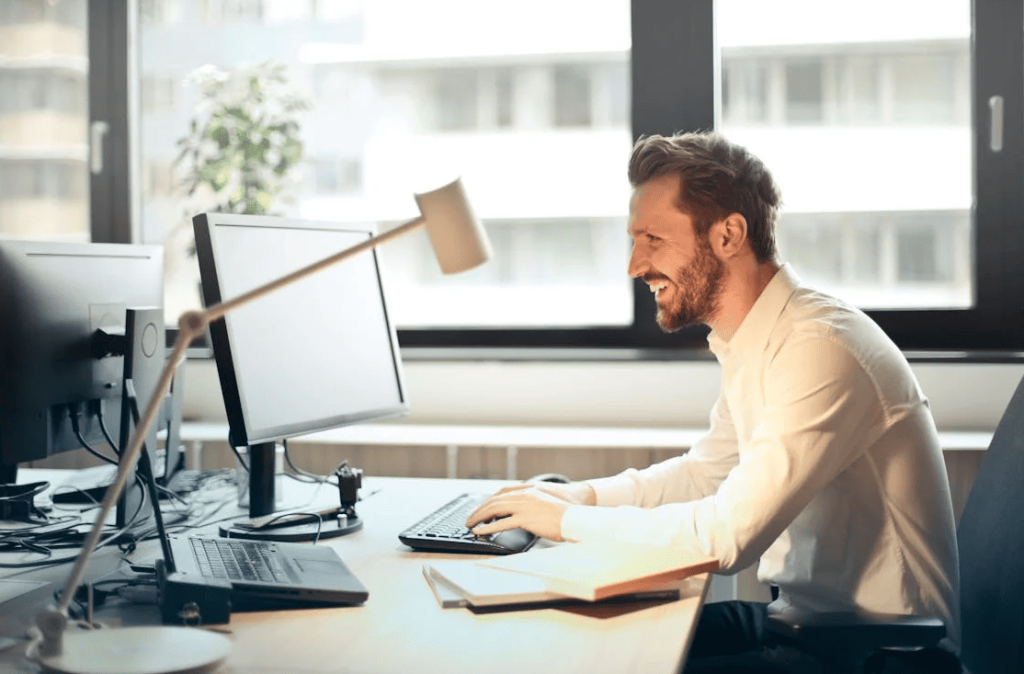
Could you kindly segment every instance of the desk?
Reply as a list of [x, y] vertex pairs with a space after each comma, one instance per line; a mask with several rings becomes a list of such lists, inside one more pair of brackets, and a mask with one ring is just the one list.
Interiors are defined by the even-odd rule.
[[[357, 607], [233, 614], [229, 626], [233, 647], [226, 674], [309, 674], [321, 672], [384, 673], [477, 672], [551, 674], [620, 672], [669, 673], [679, 670], [709, 583], [706, 574], [685, 581], [683, 600], [646, 605], [551, 608], [477, 614], [464, 609], [441, 609], [420, 572], [424, 561], [454, 558], [451, 554], [412, 552], [397, 540], [399, 531], [461, 491], [494, 491], [502, 481], [399, 478], [366, 478], [358, 511], [366, 523], [361, 531], [325, 543], [334, 547], [371, 593], [367, 604]], [[35, 671], [9, 652], [0, 653], [0, 672], [15, 664], [18, 671]], [[146, 607], [150, 623], [157, 620], [156, 607]], [[325, 489], [320, 491], [326, 505], [336, 495]], [[305, 486], [288, 481], [293, 490]], [[25, 481], [34, 472], [25, 469]]]

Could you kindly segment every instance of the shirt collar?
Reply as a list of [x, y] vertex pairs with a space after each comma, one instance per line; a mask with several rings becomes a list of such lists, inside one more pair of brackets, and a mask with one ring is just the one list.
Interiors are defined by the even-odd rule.
[[709, 349], [720, 359], [732, 352], [763, 348], [777, 320], [794, 292], [800, 286], [800, 280], [789, 264], [784, 263], [762, 292], [730, 340], [724, 340], [714, 329], [708, 334]]

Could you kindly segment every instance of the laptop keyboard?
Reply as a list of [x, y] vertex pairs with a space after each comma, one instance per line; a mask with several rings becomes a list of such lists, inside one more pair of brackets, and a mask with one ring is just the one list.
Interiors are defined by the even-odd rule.
[[537, 540], [536, 536], [522, 529], [514, 529], [491, 535], [477, 536], [464, 526], [470, 513], [484, 500], [483, 496], [472, 494], [462, 494], [444, 505], [400, 534], [398, 539], [411, 547], [424, 550], [455, 552], [468, 552], [494, 554], [510, 554], [520, 552], [530, 547]]
[[232, 580], [243, 580], [287, 583], [291, 581], [277, 555], [277, 549], [274, 543], [228, 539], [189, 538], [202, 574], [207, 576]]

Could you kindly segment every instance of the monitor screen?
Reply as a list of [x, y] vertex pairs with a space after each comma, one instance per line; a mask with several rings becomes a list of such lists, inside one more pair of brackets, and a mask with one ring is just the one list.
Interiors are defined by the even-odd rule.
[[0, 240], [0, 464], [5, 474], [0, 481], [12, 479], [17, 464], [80, 448], [82, 444], [73, 433], [70, 414], [77, 413], [80, 433], [88, 443], [105, 447], [105, 437], [98, 422], [101, 412], [109, 434], [119, 443], [123, 368], [123, 356], [98, 357], [93, 351], [95, 331], [102, 329], [112, 333], [123, 332], [128, 307], [160, 307], [163, 302], [163, 250], [158, 246]]
[[[265, 443], [363, 421], [399, 415], [408, 411], [397, 337], [387, 311], [377, 253], [370, 249], [234, 310], [209, 327], [233, 445], [239, 447]], [[209, 213], [193, 218], [204, 300], [209, 305], [234, 297], [372, 237], [373, 227], [262, 216]]]

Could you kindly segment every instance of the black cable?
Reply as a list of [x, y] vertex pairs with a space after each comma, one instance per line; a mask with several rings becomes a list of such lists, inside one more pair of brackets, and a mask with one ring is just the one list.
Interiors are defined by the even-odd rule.
[[291, 469], [292, 473], [286, 473], [284, 474], [296, 481], [307, 483], [317, 483], [326, 481], [326, 478], [300, 468], [295, 465], [291, 458], [287, 439], [282, 442], [284, 453], [284, 459], [288, 467]]
[[99, 406], [97, 417], [101, 431], [106, 441], [115, 453], [116, 455], [120, 456], [120, 450], [117, 443], [115, 443], [106, 426], [103, 411], [104, 400], [101, 400]]
[[[82, 516], [93, 508], [78, 510], [78, 515], [68, 515], [9, 530], [0, 530], [0, 552], [30, 553], [42, 557], [22, 562], [12, 562], [0, 563], [0, 569], [17, 569], [49, 567], [75, 561], [77, 554], [57, 556], [57, 551], [81, 547], [86, 534], [79, 531], [80, 527], [89, 525]], [[223, 522], [247, 518], [244, 513], [234, 513], [227, 517], [217, 517], [231, 502], [216, 493], [229, 490], [233, 481], [234, 470], [213, 471], [201, 483], [201, 487], [192, 493], [188, 500], [178, 498], [178, 502], [186, 506], [185, 512], [173, 511], [167, 528], [176, 532], [205, 527]], [[145, 500], [123, 529], [109, 531], [97, 547], [108, 547], [113, 544], [128, 541], [127, 547], [131, 549], [140, 541], [151, 539], [157, 535], [155, 527], [149, 526], [129, 533], [144, 505]], [[194, 508], [197, 502], [206, 507], [200, 513]], [[136, 475], [136, 482], [141, 482], [141, 476]], [[206, 502], [199, 502], [203, 498], [208, 498]]]
[[80, 412], [76, 403], [69, 403], [67, 407], [74, 435], [80, 444], [82, 448], [103, 461], [116, 465], [118, 461], [101, 454], [95, 450], [85, 439], [80, 432], [79, 421]]
[[[287, 465], [291, 469], [292, 473], [283, 473], [288, 477], [296, 481], [307, 483], [324, 483], [337, 485], [337, 481], [331, 479], [333, 475], [320, 475], [307, 471], [296, 466], [292, 460], [290, 454], [287, 440], [283, 440], [282, 443], [284, 450], [284, 458]], [[347, 465], [347, 461], [343, 461], [339, 468], [343, 465]]]

